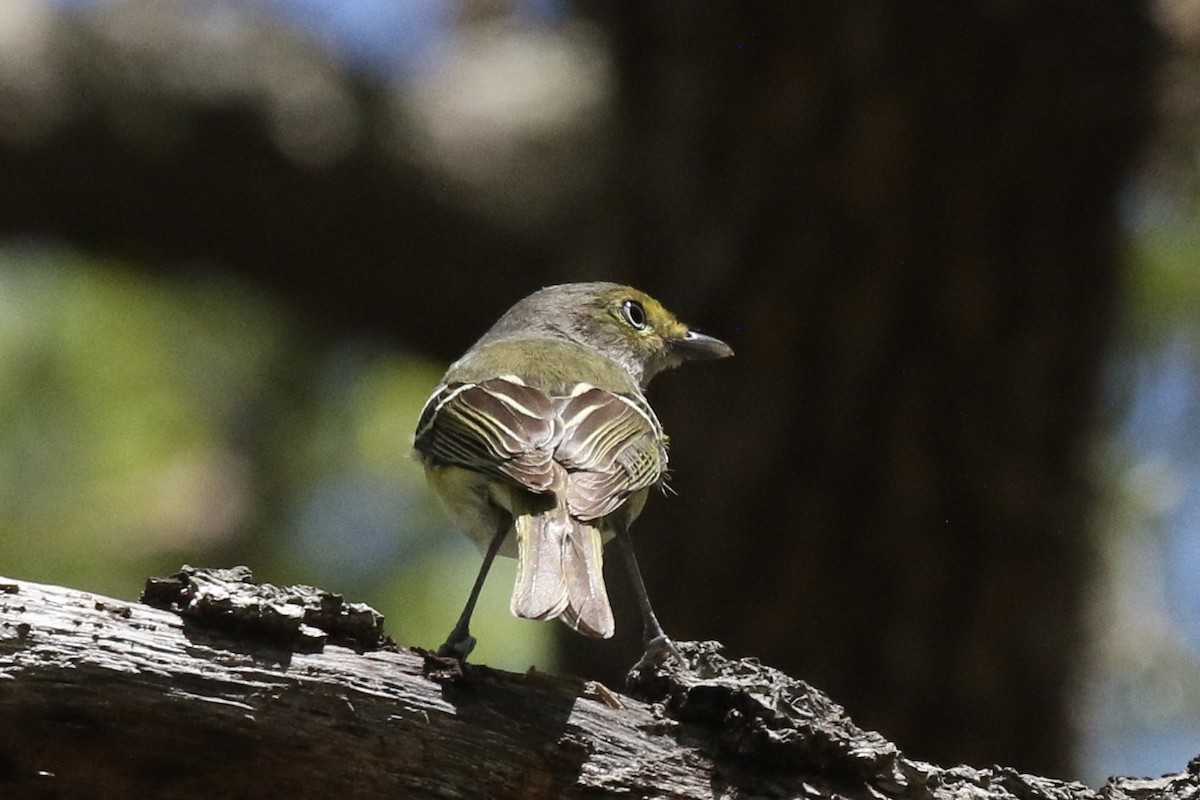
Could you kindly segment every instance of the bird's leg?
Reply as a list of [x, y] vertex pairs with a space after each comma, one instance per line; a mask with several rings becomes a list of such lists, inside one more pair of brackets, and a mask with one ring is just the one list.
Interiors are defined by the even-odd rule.
[[454, 656], [463, 662], [476, 645], [476, 639], [469, 633], [469, 622], [487, 575], [498, 551], [507, 534], [510, 523], [508, 518], [502, 516], [497, 529], [485, 553], [483, 561], [465, 606], [455, 626], [444, 643], [436, 650], [439, 656]]
[[668, 655], [673, 656], [683, 663], [683, 659], [675, 645], [663, 630], [652, 609], [634, 552], [631, 538], [625, 526], [620, 526], [616, 537], [624, 555], [627, 568], [634, 586], [634, 590], [642, 613], [644, 624], [644, 639], [645, 651], [636, 668], [648, 664], [661, 664]]

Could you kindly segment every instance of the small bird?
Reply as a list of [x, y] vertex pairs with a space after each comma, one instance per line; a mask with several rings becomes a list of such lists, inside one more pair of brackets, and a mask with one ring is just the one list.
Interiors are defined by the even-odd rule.
[[415, 436], [415, 450], [430, 483], [460, 527], [483, 550], [484, 560], [459, 620], [438, 653], [464, 660], [476, 644], [468, 625], [481, 588], [496, 554], [518, 558], [518, 568], [510, 608], [515, 616], [538, 620], [558, 618], [585, 636], [612, 637], [614, 621], [603, 576], [603, 545], [615, 537], [621, 546], [643, 616], [647, 659], [675, 651], [651, 608], [630, 541], [629, 526], [640, 513], [650, 488], [664, 483], [667, 467], [667, 438], [643, 391], [654, 376], [685, 361], [724, 358], [734, 353], [725, 342], [689, 329], [653, 298], [633, 288], [612, 283], [569, 283], [541, 289], [514, 305], [447, 372], [422, 409]]

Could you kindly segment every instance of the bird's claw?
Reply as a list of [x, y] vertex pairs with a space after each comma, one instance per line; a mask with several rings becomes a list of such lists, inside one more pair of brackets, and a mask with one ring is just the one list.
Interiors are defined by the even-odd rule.
[[466, 633], [460, 635], [455, 631], [443, 644], [439, 646], [436, 652], [439, 657], [452, 657], [464, 662], [475, 647], [477, 642], [476, 638]]
[[635, 671], [647, 668], [655, 668], [663, 665], [670, 658], [674, 658], [681, 666], [685, 663], [682, 655], [672, 640], [664, 634], [660, 634], [648, 640], [644, 654], [634, 667]]

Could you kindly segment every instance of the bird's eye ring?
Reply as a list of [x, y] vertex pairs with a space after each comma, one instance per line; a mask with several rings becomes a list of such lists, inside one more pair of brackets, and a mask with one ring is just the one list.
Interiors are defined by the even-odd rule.
[[635, 300], [625, 300], [622, 305], [622, 313], [626, 321], [636, 329], [641, 330], [645, 328], [647, 323], [644, 307], [641, 303]]

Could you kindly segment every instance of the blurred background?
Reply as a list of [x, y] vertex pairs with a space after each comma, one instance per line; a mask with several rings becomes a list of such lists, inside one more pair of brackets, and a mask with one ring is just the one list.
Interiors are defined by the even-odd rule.
[[[1005, 765], [1098, 783], [1107, 775], [1175, 772], [1200, 751], [1200, 144], [1200, 2], [961, 2], [950, 14], [898, 0], [834, 4], [650, 0], [0, 0], [0, 574], [135, 598], [145, 578], [191, 565], [250, 565], [260, 580], [313, 583], [379, 607], [401, 644], [435, 646], [454, 624], [480, 557], [443, 517], [408, 453], [418, 410], [444, 368], [514, 301], [546, 283], [597, 278], [633, 283], [738, 350], [737, 358], [660, 377], [650, 395], [672, 439], [675, 497], [652, 499], [634, 531], [652, 599], [675, 638], [718, 640], [812, 682], [918, 759]], [[621, 569], [609, 569], [620, 631], [615, 642], [588, 642], [559, 626], [510, 619], [511, 561], [494, 570], [474, 625], [480, 663], [568, 671], [615, 684], [639, 653], [640, 624]]]

